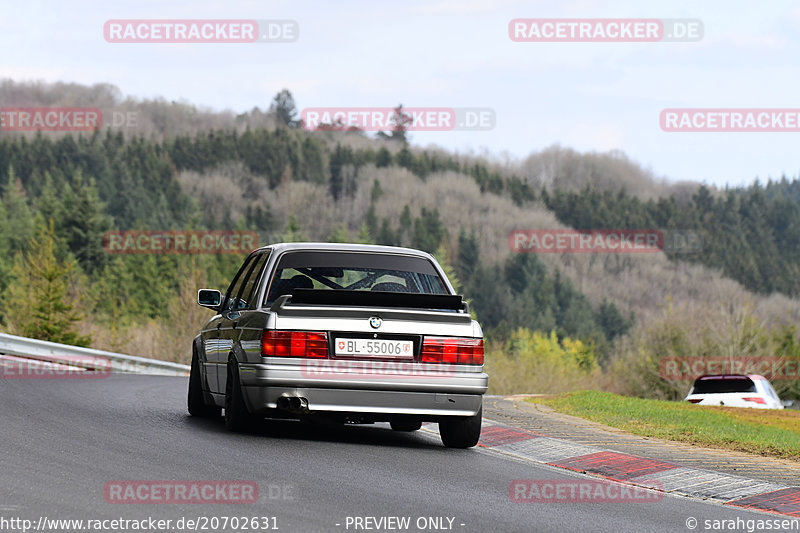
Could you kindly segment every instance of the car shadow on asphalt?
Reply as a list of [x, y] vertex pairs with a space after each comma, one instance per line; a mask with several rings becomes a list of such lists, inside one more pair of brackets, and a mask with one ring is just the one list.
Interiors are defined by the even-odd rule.
[[205, 432], [235, 435], [257, 438], [287, 440], [300, 440], [401, 447], [406, 448], [446, 448], [436, 439], [421, 435], [419, 431], [393, 431], [387, 423], [365, 424], [346, 424], [324, 421], [303, 421], [266, 418], [257, 422], [249, 431], [241, 433], [229, 433], [225, 428], [222, 417], [217, 417], [210, 419], [198, 418], [186, 415], [186, 420], [189, 425]]
[[437, 439], [424, 436], [419, 431], [409, 432], [393, 431], [387, 423], [365, 424], [345, 424], [322, 421], [304, 421], [281, 419], [264, 419], [256, 423], [251, 430], [241, 433], [229, 433], [225, 428], [222, 417], [207, 419], [186, 416], [187, 423], [194, 428], [208, 433], [237, 435], [245, 437], [284, 440], [298, 440], [366, 445], [372, 445], [422, 449], [446, 449]]

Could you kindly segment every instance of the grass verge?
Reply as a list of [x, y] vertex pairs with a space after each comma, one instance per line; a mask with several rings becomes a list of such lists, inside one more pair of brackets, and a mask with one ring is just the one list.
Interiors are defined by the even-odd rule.
[[594, 421], [638, 435], [739, 451], [800, 461], [800, 411], [790, 410], [769, 410], [723, 407], [706, 407], [684, 403], [626, 397], [599, 391], [577, 391], [558, 395], [531, 398], [527, 401], [548, 405], [556, 411]]

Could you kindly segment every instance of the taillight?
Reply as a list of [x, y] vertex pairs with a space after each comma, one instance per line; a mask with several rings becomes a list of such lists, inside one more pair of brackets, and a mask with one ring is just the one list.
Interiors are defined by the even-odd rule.
[[703, 400], [701, 399], [689, 399], [685, 401], [687, 401], [694, 404], [695, 403], [699, 403]]
[[745, 400], [743, 401], [753, 402], [759, 404], [766, 405], [766, 403], [764, 399], [760, 397], [745, 397], [741, 399]]
[[261, 343], [261, 352], [263, 356], [297, 357], [308, 358], [327, 358], [328, 354], [327, 343], [327, 334], [323, 332], [283, 331], [268, 330], [263, 333]]
[[425, 337], [422, 346], [420, 361], [424, 363], [438, 363], [461, 364], [482, 365], [484, 362], [484, 344], [482, 339], [435, 337]]

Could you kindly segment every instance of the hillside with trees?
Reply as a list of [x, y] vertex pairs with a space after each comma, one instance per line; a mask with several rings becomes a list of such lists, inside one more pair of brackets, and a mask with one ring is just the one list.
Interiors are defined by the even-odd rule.
[[[105, 128], [90, 134], [0, 132], [0, 287], [7, 295], [0, 312], [4, 331], [153, 357], [187, 362], [191, 339], [209, 313], [193, 303], [198, 286], [224, 287], [242, 260], [239, 255], [109, 255], [102, 247], [106, 231], [132, 229], [237, 229], [257, 231], [261, 243], [304, 240], [364, 242], [417, 247], [435, 254], [451, 273], [483, 325], [489, 341], [487, 368], [496, 372], [495, 391], [555, 391], [586, 385], [642, 395], [677, 398], [686, 383], [658, 383], [658, 359], [668, 355], [774, 355], [800, 357], [795, 326], [800, 318], [799, 281], [800, 181], [789, 180], [722, 191], [696, 184], [669, 184], [621, 154], [582, 154], [555, 146], [516, 162], [413, 146], [404, 132], [371, 136], [359, 131], [305, 131], [290, 93], [282, 90], [264, 110], [240, 114], [197, 109], [185, 103], [123, 99], [113, 86], [22, 84], [0, 82], [0, 105], [91, 105], [108, 111], [136, 111], [137, 128]], [[618, 254], [518, 254], [508, 248], [508, 233], [515, 229], [568, 227], [679, 230], [699, 233], [702, 247], [692, 253]], [[783, 393], [798, 394], [797, 385], [777, 384]], [[186, 349], [165, 354], [164, 347], [178, 343]]]

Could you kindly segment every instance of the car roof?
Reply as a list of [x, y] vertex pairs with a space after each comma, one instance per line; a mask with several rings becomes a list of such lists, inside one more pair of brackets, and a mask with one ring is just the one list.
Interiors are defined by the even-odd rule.
[[270, 249], [276, 252], [295, 251], [328, 251], [361, 252], [406, 255], [410, 255], [429, 259], [433, 259], [432, 255], [423, 251], [410, 248], [378, 245], [349, 243], [298, 242], [292, 242], [288, 243], [276, 243], [263, 246], [258, 249], [261, 250]]

